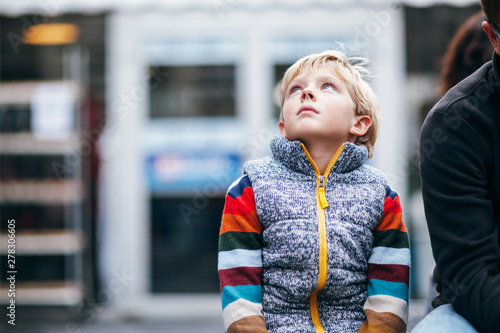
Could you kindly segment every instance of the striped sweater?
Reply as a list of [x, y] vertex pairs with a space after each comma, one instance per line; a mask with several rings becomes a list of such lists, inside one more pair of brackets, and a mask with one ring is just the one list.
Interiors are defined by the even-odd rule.
[[366, 148], [348, 143], [342, 146], [324, 175], [320, 175], [303, 145], [279, 137], [272, 140], [273, 156], [245, 164], [245, 175], [236, 181], [227, 192], [219, 240], [219, 268], [224, 323], [228, 332], [357, 332], [405, 332], [408, 306], [409, 260], [409, 244], [398, 195], [387, 185], [384, 177], [372, 167], [365, 165]]

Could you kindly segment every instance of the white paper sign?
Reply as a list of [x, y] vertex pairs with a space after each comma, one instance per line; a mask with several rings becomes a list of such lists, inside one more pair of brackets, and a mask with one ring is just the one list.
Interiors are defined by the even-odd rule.
[[34, 91], [31, 102], [31, 129], [33, 134], [37, 139], [46, 140], [60, 140], [68, 138], [74, 130], [74, 119], [76, 95], [75, 86], [69, 82], [45, 82], [37, 85]]

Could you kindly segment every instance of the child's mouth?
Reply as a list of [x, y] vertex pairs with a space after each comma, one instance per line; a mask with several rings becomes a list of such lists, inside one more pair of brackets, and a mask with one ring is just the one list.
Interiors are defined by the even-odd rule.
[[307, 105], [303, 106], [299, 109], [298, 115], [299, 114], [301, 114], [303, 112], [312, 112], [317, 114], [318, 113], [314, 107]]

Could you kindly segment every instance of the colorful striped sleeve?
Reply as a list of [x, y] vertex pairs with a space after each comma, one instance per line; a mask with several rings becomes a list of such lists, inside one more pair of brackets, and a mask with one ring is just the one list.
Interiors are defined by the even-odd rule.
[[383, 213], [377, 226], [374, 231], [374, 237], [372, 251], [368, 261], [368, 297], [364, 305], [364, 311], [366, 315], [366, 319], [358, 332], [406, 332], [408, 309], [410, 262], [410, 254], [408, 233], [402, 218], [402, 211], [398, 194], [386, 185], [386, 194]]
[[257, 217], [254, 194], [248, 176], [244, 175], [231, 185], [226, 195], [219, 238], [218, 253], [218, 269], [220, 282], [224, 324], [227, 332], [267, 332], [264, 318], [262, 314], [261, 295], [262, 261], [261, 257], [262, 237], [262, 227]]

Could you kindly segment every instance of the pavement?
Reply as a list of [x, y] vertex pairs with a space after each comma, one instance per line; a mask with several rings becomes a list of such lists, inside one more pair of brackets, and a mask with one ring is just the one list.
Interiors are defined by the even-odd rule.
[[76, 326], [61, 324], [56, 324], [42, 323], [27, 325], [16, 325], [16, 328], [8, 328], [0, 332], [25, 333], [157, 333], [161, 332], [176, 333], [222, 333], [224, 330], [222, 323], [155, 323], [147, 322], [129, 323], [125, 322], [109, 323], [102, 323], [96, 322], [91, 324], [82, 326]]
[[[8, 325], [5, 317], [0, 324], [0, 332], [11, 333], [157, 333], [161, 332], [176, 333], [220, 333], [225, 331], [220, 317], [211, 320], [202, 322], [196, 321], [181, 321], [177, 322], [158, 319], [141, 320], [141, 318], [137, 318], [121, 320], [106, 318], [96, 318], [89, 322], [83, 323], [79, 323], [77, 318], [71, 318], [68, 311], [64, 309], [54, 308], [36, 308], [19, 309], [16, 314], [16, 326]], [[425, 300], [411, 300], [408, 324], [408, 332], [424, 317], [427, 311], [427, 305]]]

